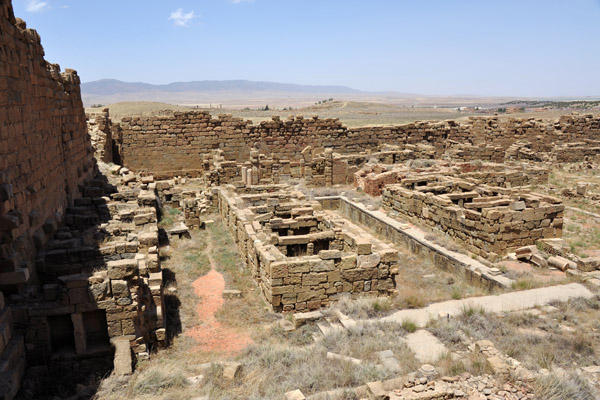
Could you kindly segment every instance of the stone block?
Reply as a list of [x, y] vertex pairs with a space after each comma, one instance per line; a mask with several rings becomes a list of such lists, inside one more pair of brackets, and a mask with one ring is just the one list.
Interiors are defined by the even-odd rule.
[[340, 259], [342, 256], [342, 252], [338, 250], [321, 250], [318, 254], [319, 257], [324, 260]]
[[373, 254], [363, 255], [359, 255], [357, 258], [357, 264], [358, 268], [363, 268], [368, 269], [377, 267], [379, 264], [381, 260], [379, 253], [371, 253]]
[[107, 263], [108, 277], [112, 280], [120, 280], [130, 278], [138, 274], [138, 261], [134, 259], [121, 259], [123, 260], [110, 261]]
[[125, 297], [129, 297], [130, 293], [128, 286], [127, 281], [121, 280], [112, 280], [110, 281], [111, 285], [111, 292], [113, 297], [118, 298]]
[[353, 255], [342, 256], [341, 260], [339, 264], [339, 268], [343, 270], [351, 269], [356, 268], [357, 264], [357, 259], [356, 255], [352, 254]]

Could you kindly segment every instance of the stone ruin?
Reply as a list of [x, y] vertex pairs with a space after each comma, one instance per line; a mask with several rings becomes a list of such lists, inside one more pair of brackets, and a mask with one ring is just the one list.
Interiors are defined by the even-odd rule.
[[301, 311], [314, 310], [327, 305], [341, 293], [363, 294], [376, 296], [392, 294], [395, 289], [394, 277], [398, 272], [398, 252], [388, 245], [370, 237], [363, 229], [323, 210], [319, 202], [306, 200], [303, 194], [291, 190], [286, 185], [270, 186], [266, 187], [258, 185], [236, 189], [232, 187], [219, 190], [219, 206], [220, 212], [238, 243], [240, 252], [262, 292], [263, 296], [275, 311]]
[[516, 190], [471, 183], [463, 179], [433, 175], [425, 175], [405, 178], [400, 183], [386, 186], [383, 195], [384, 206], [408, 219], [424, 225], [428, 225], [444, 232], [473, 253], [494, 260], [499, 256], [523, 246], [535, 244], [538, 239], [561, 237], [562, 231], [564, 206], [560, 199], [540, 194], [526, 193]]
[[[130, 181], [127, 186], [119, 179], [105, 176], [98, 170], [82, 104], [77, 73], [71, 69], [61, 73], [59, 66], [45, 61], [39, 35], [14, 16], [10, 2], [3, 1], [0, 6], [0, 187], [0, 399], [13, 399], [27, 368], [33, 381], [49, 373], [60, 373], [75, 380], [89, 373], [105, 373], [113, 369], [115, 353], [126, 361], [119, 367], [131, 371], [133, 361], [131, 353], [143, 358], [155, 349], [167, 346], [163, 307], [162, 276], [158, 254], [157, 200], [155, 196], [144, 197], [144, 183]], [[104, 132], [103, 143], [109, 146], [98, 158], [107, 160], [112, 158], [109, 132], [101, 118], [97, 118], [98, 129]], [[27, 394], [35, 399], [42, 387], [38, 385]]]
[[[565, 207], [559, 198], [535, 193], [531, 186], [547, 183], [552, 162], [600, 161], [600, 118], [592, 115], [570, 115], [554, 121], [535, 119], [468, 118], [462, 121], [422, 122], [386, 127], [345, 128], [337, 119], [295, 116], [256, 124], [226, 115], [212, 116], [206, 112], [175, 112], [157, 116], [131, 116], [113, 124], [108, 109], [85, 116], [76, 72], [45, 61], [39, 35], [14, 15], [9, 1], [0, 6], [0, 296], [0, 399], [13, 399], [27, 371], [29, 380], [54, 370], [75, 377], [114, 370], [116, 374], [131, 374], [134, 363], [169, 345], [165, 314], [166, 302], [159, 253], [161, 241], [187, 236], [188, 229], [202, 229], [208, 214], [218, 212], [228, 227], [266, 302], [277, 312], [311, 311], [332, 303], [341, 295], [389, 296], [398, 290], [395, 277], [402, 273], [397, 246], [433, 260], [440, 267], [466, 276], [469, 282], [489, 288], [510, 286], [511, 280], [474, 257], [493, 261], [516, 250], [516, 257], [542, 263], [537, 247], [557, 258], [550, 261], [573, 273], [595, 273], [600, 267], [598, 258], [578, 259], [560, 242]], [[382, 211], [343, 195], [315, 196], [299, 190], [327, 188], [356, 186], [369, 195], [382, 197]], [[462, 246], [472, 257], [444, 249], [424, 237], [418, 226], [429, 227]], [[182, 224], [162, 233], [158, 225], [164, 205], [181, 210]], [[29, 395], [35, 397], [39, 386], [25, 385]], [[587, 196], [583, 188], [568, 196]]]

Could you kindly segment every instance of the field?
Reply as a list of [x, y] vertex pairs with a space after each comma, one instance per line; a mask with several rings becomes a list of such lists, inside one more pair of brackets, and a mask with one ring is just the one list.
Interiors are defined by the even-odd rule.
[[[214, 116], [227, 113], [240, 118], [251, 120], [255, 123], [270, 120], [274, 114], [284, 119], [291, 115], [302, 115], [306, 117], [317, 115], [322, 118], [338, 118], [346, 127], [379, 126], [404, 124], [419, 121], [437, 121], [450, 120], [475, 116], [492, 116], [496, 112], [476, 112], [458, 111], [455, 106], [425, 107], [418, 107], [370, 102], [333, 101], [302, 108], [260, 110], [256, 109], [212, 108], [201, 108], [155, 102], [121, 102], [108, 105], [112, 120], [119, 121], [123, 116], [156, 114], [166, 110], [181, 111], [196, 110], [209, 112]], [[570, 112], [563, 110], [550, 110], [552, 111], [500, 114], [501, 118], [533, 117], [555, 119]], [[87, 111], [98, 111], [105, 106], [98, 108], [88, 108]]]

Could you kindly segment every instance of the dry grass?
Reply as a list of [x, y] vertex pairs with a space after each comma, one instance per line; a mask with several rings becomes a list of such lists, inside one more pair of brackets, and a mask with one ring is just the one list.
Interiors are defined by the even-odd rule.
[[[191, 239], [176, 241], [167, 248], [161, 248], [161, 257], [164, 281], [166, 314], [169, 331], [177, 334], [198, 324], [195, 315], [199, 300], [196, 296], [192, 285], [193, 281], [210, 271], [210, 263], [206, 254], [206, 238], [203, 232], [191, 231]], [[176, 294], [171, 294], [170, 288], [176, 288]]]
[[[192, 232], [192, 240], [179, 242], [170, 249], [170, 258], [165, 260], [164, 267], [171, 267], [177, 278], [179, 299], [183, 305], [179, 308], [184, 328], [193, 325], [197, 300], [186, 288], [202, 272], [184, 264], [189, 258], [207, 260], [198, 256], [210, 254], [218, 270], [222, 271], [227, 282], [244, 292], [241, 300], [228, 300], [216, 316], [223, 324], [250, 332], [255, 343], [240, 354], [229, 359], [243, 363], [241, 376], [234, 382], [225, 382], [218, 366], [207, 368], [205, 363], [228, 360], [221, 355], [204, 353], [195, 349], [195, 341], [183, 334], [175, 337], [170, 348], [159, 353], [149, 362], [142, 362], [128, 384], [112, 378], [105, 380], [98, 394], [98, 399], [187, 399], [207, 394], [212, 399], [280, 399], [284, 392], [300, 388], [307, 395], [338, 388], [351, 388], [370, 381], [390, 378], [391, 374], [380, 366], [375, 352], [391, 349], [402, 364], [405, 374], [419, 367], [410, 350], [397, 339], [413, 329], [409, 321], [403, 326], [395, 324], [359, 324], [347, 333], [332, 336], [315, 343], [312, 335], [318, 331], [314, 325], [306, 325], [292, 333], [285, 332], [275, 321], [279, 318], [265, 311], [248, 271], [240, 271], [241, 263], [234, 244], [223, 225], [218, 221], [205, 231]], [[326, 359], [327, 351], [362, 359], [362, 365]], [[195, 387], [186, 378], [203, 374], [205, 383]]]
[[97, 108], [86, 108], [86, 112], [100, 112], [104, 107], [109, 107], [111, 120], [114, 122], [119, 122], [124, 116], [143, 115], [150, 115], [159, 114], [163, 111], [169, 110], [170, 111], [188, 111], [194, 108], [158, 102], [153, 102], [140, 101], [136, 102], [122, 102], [114, 103]]
[[465, 373], [469, 373], [475, 376], [479, 376], [492, 373], [486, 360], [485, 356], [479, 353], [469, 353], [467, 357], [459, 359], [453, 357], [451, 352], [447, 352], [436, 364], [436, 369], [440, 375], [455, 376]]
[[587, 257], [586, 250], [600, 250], [600, 223], [587, 215], [571, 210], [566, 210], [564, 222], [564, 238], [569, 243], [572, 252], [583, 257]]
[[448, 320], [431, 322], [429, 329], [449, 347], [455, 349], [462, 349], [465, 339], [478, 340], [491, 340], [500, 351], [520, 361], [528, 368], [535, 370], [544, 369], [551, 370], [556, 367], [570, 369], [574, 366], [598, 365], [600, 361], [600, 334], [598, 330], [600, 326], [599, 299], [587, 300], [580, 299], [559, 304], [560, 309], [548, 315], [537, 316], [529, 313], [513, 313], [505, 317], [486, 313], [481, 310], [465, 309], [461, 316]]
[[[280, 399], [286, 391], [299, 389], [305, 394], [312, 394], [337, 388], [349, 388], [361, 385], [369, 381], [390, 378], [391, 374], [378, 365], [379, 361], [374, 352], [391, 349], [402, 362], [404, 374], [419, 367], [411, 352], [397, 338], [407, 332], [397, 325], [371, 324], [360, 324], [346, 333], [334, 334], [317, 343], [296, 345], [291, 343], [298, 343], [298, 337], [303, 337], [315, 331], [310, 327], [306, 327], [286, 338], [275, 337], [279, 334], [277, 327], [265, 334], [265, 338], [258, 344], [251, 347], [237, 359], [245, 365], [239, 383], [227, 385], [217, 376], [207, 383], [206, 393], [212, 399], [242, 398], [261, 399]], [[348, 362], [327, 359], [325, 354], [329, 351], [363, 360], [362, 364], [358, 365]]]
[[182, 212], [174, 207], [166, 206], [161, 209], [161, 216], [159, 226], [163, 228], [169, 228], [173, 226], [178, 220], [179, 216], [181, 216]]
[[571, 373], [566, 376], [561, 376], [554, 374], [549, 374], [538, 379], [535, 383], [535, 394], [539, 399], [550, 400], [565, 400], [569, 399], [586, 400], [597, 400], [596, 396], [586, 380], [575, 373]]
[[348, 356], [375, 364], [379, 362], [375, 352], [391, 349], [399, 360], [400, 359], [405, 363], [406, 373], [419, 368], [413, 355], [403, 342], [397, 340], [414, 330], [414, 325], [407, 321], [407, 323], [401, 325], [394, 323], [359, 323], [354, 327], [346, 331], [333, 334], [323, 339], [323, 345], [331, 352]]
[[266, 304], [262, 298], [248, 268], [240, 257], [235, 243], [220, 219], [216, 218], [216, 223], [209, 225], [207, 229], [212, 243], [210, 247], [210, 255], [215, 265], [215, 269], [223, 274], [226, 284], [226, 289], [233, 289], [242, 291], [242, 298], [227, 299], [225, 305], [216, 314], [219, 321], [238, 328], [247, 329], [251, 326], [258, 326], [266, 322], [272, 322], [274, 317], [266, 311]]
[[430, 231], [425, 237], [425, 239], [434, 243], [450, 251], [455, 252], [462, 254], [468, 254], [468, 252], [454, 241], [443, 234], [439, 232]]
[[413, 255], [401, 254], [400, 261], [400, 273], [396, 278], [397, 295], [390, 297], [363, 297], [353, 298], [349, 295], [342, 295], [332, 307], [355, 319], [365, 319], [386, 316], [398, 310], [423, 308], [429, 304], [448, 300], [487, 295], [490, 294], [486, 290], [469, 284], [462, 278], [436, 268], [429, 260], [419, 260]]

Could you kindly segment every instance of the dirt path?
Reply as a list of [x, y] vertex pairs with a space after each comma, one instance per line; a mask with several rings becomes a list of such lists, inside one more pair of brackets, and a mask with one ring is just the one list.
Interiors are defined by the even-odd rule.
[[211, 256], [211, 252], [213, 247], [212, 238], [207, 229], [208, 239], [205, 251], [211, 266], [211, 271], [207, 274], [194, 281], [193, 285], [195, 293], [201, 300], [197, 307], [197, 317], [200, 324], [188, 330], [185, 334], [195, 339], [198, 344], [197, 350], [221, 353], [228, 355], [235, 355], [252, 343], [252, 339], [246, 334], [224, 326], [216, 319], [215, 314], [224, 305], [223, 293], [225, 286], [225, 281], [223, 275], [216, 270], [214, 262]]

